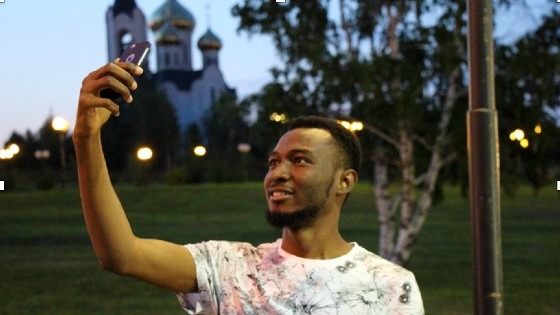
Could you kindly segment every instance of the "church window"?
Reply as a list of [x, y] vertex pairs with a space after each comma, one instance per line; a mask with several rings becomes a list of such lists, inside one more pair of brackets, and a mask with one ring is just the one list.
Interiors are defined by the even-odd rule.
[[188, 63], [189, 58], [187, 57], [189, 56], [188, 51], [185, 47], [183, 50], [183, 57], [184, 63]]
[[170, 65], [170, 57], [169, 53], [165, 53], [164, 56], [164, 63], [166, 66]]
[[210, 92], [210, 96], [211, 104], [214, 104], [216, 100], [216, 96], [215, 89], [214, 87], [211, 87]]
[[118, 55], [121, 55], [128, 46], [133, 42], [133, 38], [131, 33], [127, 31], [125, 31], [121, 33], [119, 40], [119, 51]]

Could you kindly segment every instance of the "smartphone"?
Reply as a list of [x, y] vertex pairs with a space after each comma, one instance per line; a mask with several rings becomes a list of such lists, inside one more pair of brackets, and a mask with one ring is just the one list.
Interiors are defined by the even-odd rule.
[[[151, 45], [148, 41], [131, 44], [127, 48], [119, 58], [121, 62], [133, 63], [134, 64], [140, 66], [146, 57]], [[108, 98], [114, 101], [117, 101], [123, 97], [115, 91], [111, 89], [105, 89], [100, 91], [100, 96], [104, 98]]]

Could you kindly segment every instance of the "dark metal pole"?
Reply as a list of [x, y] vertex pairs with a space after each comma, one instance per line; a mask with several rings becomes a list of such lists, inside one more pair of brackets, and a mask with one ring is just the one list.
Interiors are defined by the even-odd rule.
[[65, 141], [65, 131], [59, 131], [59, 137], [60, 165], [61, 168], [60, 173], [60, 181], [62, 190], [64, 190], [66, 185], [65, 186], [66, 181], [65, 177], [66, 165], [66, 153], [64, 141]]
[[497, 114], [494, 101], [493, 44], [493, 13], [491, 0], [468, 0], [469, 97], [469, 110], [467, 114], [468, 154], [469, 162], [470, 194], [473, 240], [474, 314], [503, 314], [503, 289], [501, 235], [501, 221], [499, 171], [499, 156], [497, 122]]

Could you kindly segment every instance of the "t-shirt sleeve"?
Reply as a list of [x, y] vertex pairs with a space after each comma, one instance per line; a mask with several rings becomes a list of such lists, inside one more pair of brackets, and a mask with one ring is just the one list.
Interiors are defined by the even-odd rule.
[[217, 314], [218, 303], [216, 297], [217, 283], [214, 272], [215, 268], [212, 252], [218, 249], [219, 245], [215, 242], [206, 242], [202, 243], [184, 245], [190, 251], [195, 262], [198, 290], [196, 293], [177, 293], [178, 301], [186, 314]]
[[396, 314], [424, 315], [424, 311], [422, 299], [419, 287], [412, 272], [406, 271], [405, 276], [396, 283], [396, 285], [398, 288], [398, 298], [393, 299], [393, 304], [391, 308], [394, 312]]
[[252, 245], [248, 243], [220, 241], [209, 241], [196, 244], [189, 244], [185, 246], [191, 253], [195, 263], [198, 291], [197, 293], [178, 293], [177, 295], [180, 303], [187, 314], [219, 314], [219, 309], [236, 302], [231, 296], [231, 292], [237, 287], [246, 279], [247, 269], [247, 261], [252, 259], [254, 252]]

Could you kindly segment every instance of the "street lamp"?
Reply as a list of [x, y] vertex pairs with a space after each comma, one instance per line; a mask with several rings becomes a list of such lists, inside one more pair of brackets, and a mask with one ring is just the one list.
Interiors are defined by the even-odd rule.
[[9, 150], [13, 155], [17, 155], [20, 151], [20, 147], [17, 144], [13, 143], [9, 145], [8, 144], [7, 150]]
[[45, 161], [50, 158], [50, 151], [46, 149], [39, 149], [34, 152], [34, 156], [36, 159], [40, 161], [42, 169], [43, 167], [44, 169], [44, 161]]
[[248, 154], [251, 150], [251, 145], [247, 143], [239, 143], [237, 147], [238, 151], [241, 153], [242, 153], [243, 160], [243, 164], [244, 170], [243, 175], [244, 181], [248, 181], [248, 173], [247, 156]]
[[348, 130], [349, 130], [352, 132], [360, 131], [363, 130], [364, 127], [362, 122], [358, 121], [354, 121], [352, 122], [344, 120], [338, 120], [337, 122], [341, 125]]
[[14, 143], [13, 143], [4, 148], [5, 149], [0, 149], [0, 160], [9, 160], [11, 159], [20, 152], [20, 149], [18, 145]]
[[148, 147], [142, 147], [137, 150], [137, 158], [141, 161], [146, 161], [150, 160], [153, 156], [153, 151]]
[[513, 141], [520, 141], [525, 138], [525, 134], [523, 130], [518, 128], [519, 129], [517, 129], [510, 133], [510, 140]]
[[147, 185], [149, 182], [150, 164], [149, 162], [153, 157], [154, 152], [150, 147], [144, 146], [137, 149], [136, 155], [137, 159], [141, 162], [139, 174], [140, 177], [137, 180], [137, 184], [142, 185]]
[[206, 148], [204, 146], [200, 145], [199, 145], [194, 148], [193, 152], [196, 156], [201, 157], [205, 155], [206, 153]]
[[56, 117], [52, 119], [51, 125], [53, 130], [59, 133], [60, 160], [61, 168], [61, 173], [60, 177], [61, 181], [61, 188], [65, 190], [65, 176], [64, 174], [66, 166], [66, 162], [64, 142], [66, 133], [69, 128], [69, 122], [65, 119], [61, 117]]
[[537, 124], [534, 128], [534, 132], [537, 134], [541, 134], [542, 132], [542, 126], [539, 124]]
[[0, 149], [0, 159], [3, 160], [8, 160], [12, 158], [13, 157], [13, 153], [6, 149]]
[[285, 124], [288, 122], [288, 118], [286, 114], [285, 113], [281, 113], [273, 112], [269, 117], [270, 120], [278, 123]]

